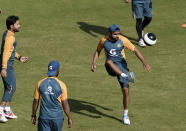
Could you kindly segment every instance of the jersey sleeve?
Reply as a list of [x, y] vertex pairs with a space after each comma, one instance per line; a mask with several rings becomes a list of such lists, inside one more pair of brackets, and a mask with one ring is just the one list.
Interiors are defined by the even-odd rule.
[[97, 47], [97, 51], [100, 52], [101, 52], [102, 48], [103, 50], [103, 45], [106, 39], [106, 37], [103, 37], [99, 42], [98, 46]]
[[67, 99], [67, 88], [65, 84], [63, 82], [56, 78], [56, 79], [58, 82], [61, 88], [62, 93], [58, 98], [58, 99], [62, 104], [62, 101]]
[[13, 50], [13, 43], [15, 42], [15, 38], [12, 36], [10, 36], [6, 38], [5, 41], [3, 53], [3, 57], [2, 60], [3, 58], [2, 64], [2, 68], [5, 68], [6, 70], [7, 66], [7, 63], [10, 57]]
[[39, 99], [40, 98], [39, 87], [41, 83], [41, 81], [39, 81], [36, 86], [35, 89], [34, 95], [34, 99]]
[[67, 98], [67, 89], [66, 85], [62, 82], [60, 84], [62, 92], [61, 97], [60, 95], [61, 101], [68, 99]]
[[17, 60], [20, 56], [16, 51], [15, 56], [15, 57]]
[[135, 48], [135, 46], [126, 38], [122, 36], [120, 36], [120, 38], [123, 42], [124, 43], [124, 47], [128, 49], [133, 52], [134, 52]]

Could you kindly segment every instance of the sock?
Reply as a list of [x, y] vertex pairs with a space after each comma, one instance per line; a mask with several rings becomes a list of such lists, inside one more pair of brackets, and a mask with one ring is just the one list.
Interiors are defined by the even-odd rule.
[[5, 111], [10, 111], [10, 106], [5, 106]]
[[124, 109], [124, 116], [128, 116], [128, 109]]

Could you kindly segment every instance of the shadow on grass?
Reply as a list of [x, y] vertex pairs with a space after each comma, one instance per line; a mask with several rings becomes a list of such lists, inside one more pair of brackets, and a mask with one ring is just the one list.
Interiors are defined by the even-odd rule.
[[[83, 115], [94, 118], [99, 118], [103, 117], [101, 116], [106, 117], [117, 120], [117, 121], [122, 122], [121, 120], [115, 117], [105, 114], [95, 108], [100, 108], [104, 110], [111, 111], [112, 111], [111, 109], [107, 108], [104, 107], [90, 102], [78, 100], [70, 99], [68, 99], [69, 104], [70, 106], [71, 112], [77, 113], [78, 114]], [[86, 113], [80, 112], [83, 111], [87, 111], [88, 113]], [[94, 114], [96, 115], [90, 115], [92, 114]], [[91, 114], [89, 114], [89, 113], [91, 113]]]
[[[80, 29], [94, 37], [98, 37], [99, 36], [95, 34], [106, 35], [107, 35], [108, 31], [108, 28], [100, 26], [94, 25], [89, 24], [84, 22], [77, 22], [77, 24], [78, 24]], [[125, 35], [126, 34], [121, 33], [121, 35], [122, 35], [128, 39], [134, 44], [138, 44], [138, 39]]]

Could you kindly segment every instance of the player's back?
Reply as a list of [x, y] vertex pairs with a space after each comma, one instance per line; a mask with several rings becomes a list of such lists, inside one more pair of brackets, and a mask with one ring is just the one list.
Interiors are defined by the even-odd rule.
[[44, 119], [61, 119], [63, 115], [63, 113], [60, 99], [59, 98], [62, 94], [61, 86], [60, 85], [56, 79], [58, 79], [53, 77], [49, 77], [44, 80], [43, 80], [39, 86], [39, 91], [41, 98], [41, 104], [40, 113], [40, 117]]

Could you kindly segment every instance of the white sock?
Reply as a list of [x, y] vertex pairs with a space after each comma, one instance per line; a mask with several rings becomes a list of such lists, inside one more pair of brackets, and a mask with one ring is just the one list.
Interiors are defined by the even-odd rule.
[[124, 73], [123, 73], [120, 75], [124, 78], [128, 77], [129, 76]]
[[127, 116], [128, 116], [128, 109], [124, 109], [124, 115]]
[[5, 106], [5, 110], [8, 111], [10, 111], [10, 106]]

